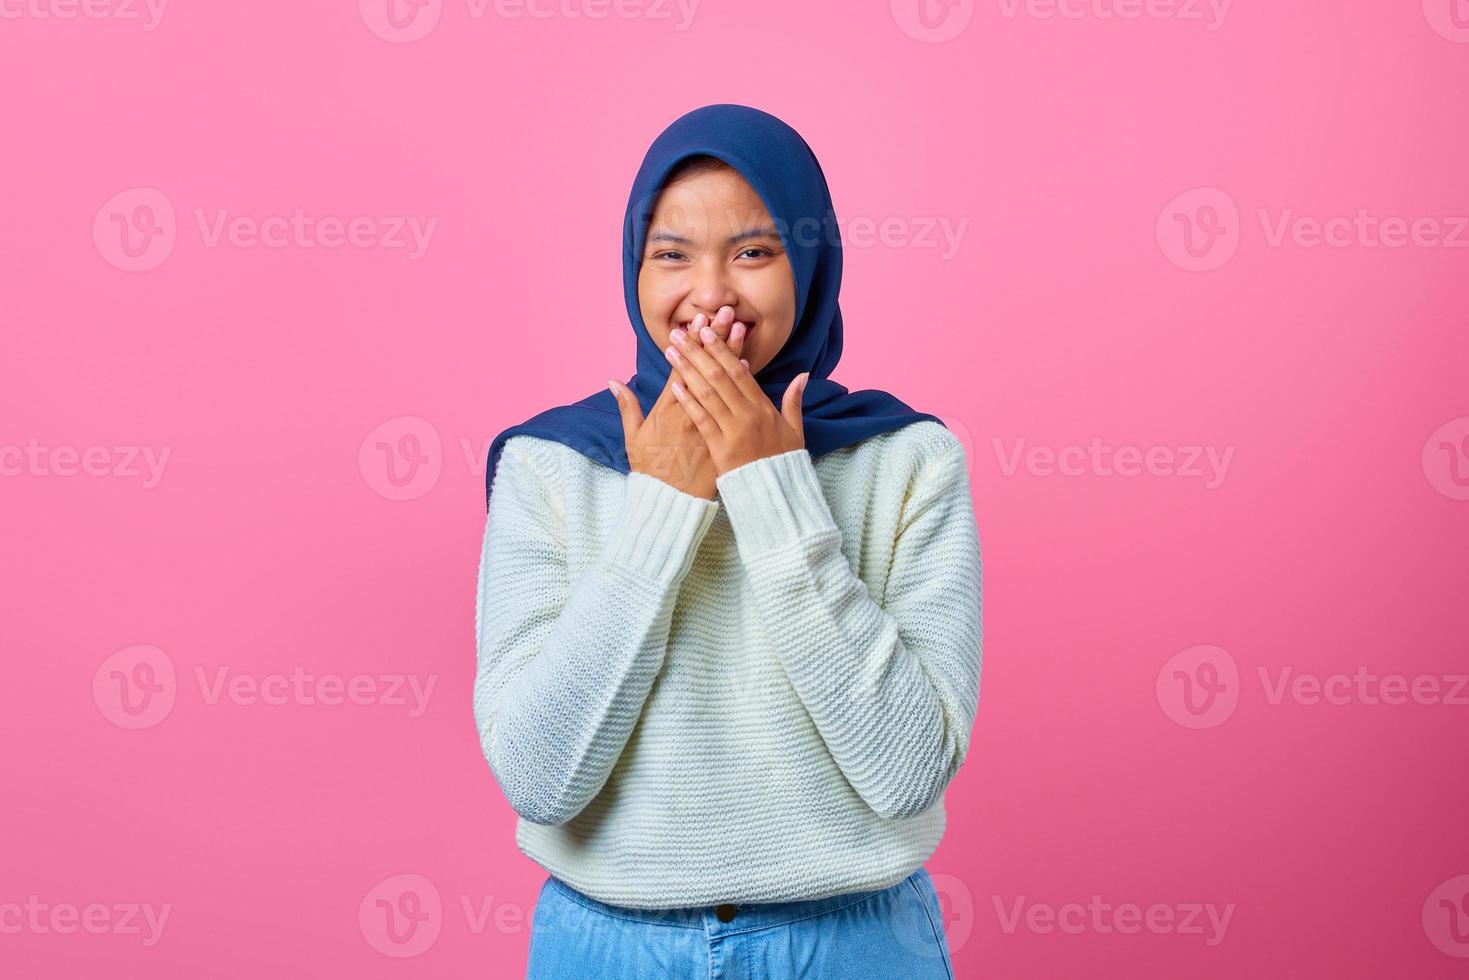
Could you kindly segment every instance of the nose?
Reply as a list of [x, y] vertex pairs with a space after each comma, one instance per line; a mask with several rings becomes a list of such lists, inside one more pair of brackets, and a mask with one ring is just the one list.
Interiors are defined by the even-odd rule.
[[712, 319], [721, 307], [727, 305], [738, 309], [738, 295], [729, 280], [725, 263], [715, 256], [710, 256], [695, 263], [692, 273], [689, 297], [692, 307]]

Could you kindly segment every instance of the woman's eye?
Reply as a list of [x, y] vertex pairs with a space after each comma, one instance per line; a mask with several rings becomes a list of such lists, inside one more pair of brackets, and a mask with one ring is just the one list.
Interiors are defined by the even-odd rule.
[[666, 258], [675, 259], [680, 259], [685, 257], [683, 253], [671, 250], [656, 253], [653, 257], [655, 259], [662, 259]]
[[773, 255], [774, 253], [768, 249], [761, 247], [751, 247], [744, 250], [739, 254], [742, 256], [752, 252], [757, 253], [756, 257], [767, 257]]

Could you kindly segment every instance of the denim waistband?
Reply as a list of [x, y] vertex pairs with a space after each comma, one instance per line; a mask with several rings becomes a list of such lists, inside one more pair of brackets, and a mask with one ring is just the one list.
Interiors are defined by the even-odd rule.
[[548, 877], [546, 885], [556, 889], [566, 898], [599, 913], [648, 925], [692, 928], [725, 935], [777, 926], [825, 914], [863, 902], [887, 892], [907, 888], [910, 882], [922, 884], [928, 876], [926, 869], [921, 866], [902, 880], [885, 888], [846, 893], [814, 899], [767, 903], [733, 903], [734, 917], [726, 923], [717, 912], [723, 905], [708, 905], [659, 909], [631, 908], [604, 903], [580, 891], [553, 875]]

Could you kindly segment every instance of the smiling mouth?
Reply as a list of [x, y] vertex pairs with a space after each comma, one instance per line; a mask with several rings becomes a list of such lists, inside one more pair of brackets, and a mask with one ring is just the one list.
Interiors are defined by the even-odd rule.
[[[693, 320], [681, 321], [677, 322], [677, 326], [685, 330], [686, 332], [691, 330], [691, 325]], [[754, 326], [753, 322], [743, 321], [738, 322], [744, 322], [745, 331], [747, 335], [753, 330]]]

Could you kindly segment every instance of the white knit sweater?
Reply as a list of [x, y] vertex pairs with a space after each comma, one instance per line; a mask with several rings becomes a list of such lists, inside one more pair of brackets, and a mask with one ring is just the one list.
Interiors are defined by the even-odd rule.
[[932, 855], [946, 826], [942, 792], [965, 759], [977, 705], [981, 659], [981, 561], [964, 447], [946, 427], [925, 419], [813, 459], [805, 448], [750, 462], [717, 478], [717, 499], [693, 497], [645, 473], [620, 474], [554, 441], [519, 434], [506, 440], [493, 483], [480, 567], [476, 617], [478, 660], [473, 705], [483, 754], [517, 814], [516, 846], [546, 870], [602, 902], [644, 908], [807, 899], [895, 885]]

